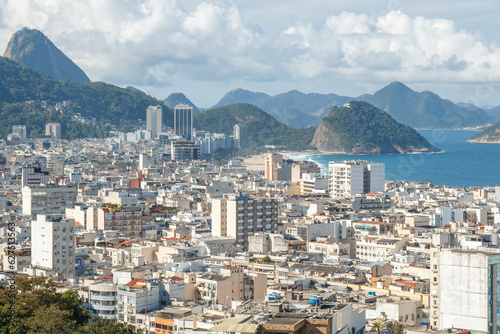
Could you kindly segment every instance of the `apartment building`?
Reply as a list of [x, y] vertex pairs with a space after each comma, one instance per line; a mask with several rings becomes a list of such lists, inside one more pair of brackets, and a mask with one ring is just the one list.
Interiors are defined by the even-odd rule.
[[399, 251], [405, 246], [407, 239], [405, 238], [390, 238], [382, 237], [370, 236], [356, 241], [356, 257], [361, 260], [372, 261], [378, 262], [379, 261], [388, 261], [391, 256], [395, 253]]
[[118, 321], [122, 321], [131, 324], [140, 326], [143, 322], [143, 317], [139, 317], [138, 315], [152, 312], [161, 308], [160, 295], [160, 285], [157, 280], [152, 279], [136, 278], [125, 284], [118, 286], [118, 299], [117, 314]]
[[43, 170], [41, 167], [27, 166], [22, 168], [22, 187], [27, 187], [38, 186], [43, 185], [49, 183], [49, 171]]
[[[437, 305], [431, 305], [431, 317], [433, 326], [437, 325], [437, 329], [442, 330], [453, 328], [462, 328], [470, 331], [486, 333], [497, 333], [500, 328], [499, 303], [498, 299], [500, 270], [500, 253], [452, 249], [439, 251], [438, 276], [437, 282], [439, 283]], [[432, 318], [435, 312], [439, 315], [438, 322]], [[435, 289], [431, 284], [431, 290]]]
[[31, 267], [37, 269], [43, 269], [52, 272], [47, 274], [58, 279], [65, 279], [74, 277], [75, 271], [75, 228], [73, 219], [63, 219], [59, 216], [55, 216], [37, 215], [37, 219], [32, 222], [32, 250]]
[[328, 171], [329, 175], [329, 193], [332, 198], [339, 199], [352, 198], [359, 194], [363, 194], [381, 192], [385, 191], [385, 165], [377, 163], [370, 163], [366, 161], [356, 160], [350, 161], [333, 161], [329, 163]]
[[236, 238], [238, 244], [242, 245], [244, 250], [248, 250], [248, 236], [260, 232], [271, 231], [276, 230], [278, 221], [278, 203], [276, 199], [262, 198], [252, 198], [245, 196], [237, 196], [229, 199], [223, 198], [216, 198], [212, 199], [212, 232], [213, 236], [230, 236]]
[[56, 215], [64, 215], [66, 208], [72, 208], [75, 206], [77, 191], [76, 187], [72, 186], [61, 186], [48, 185], [44, 186], [40, 186], [22, 187], [22, 209], [23, 215], [35, 215], [39, 214]]
[[143, 233], [143, 213], [140, 207], [132, 206], [122, 206], [118, 204], [105, 204], [99, 207], [89, 207], [87, 210], [87, 229], [112, 230], [118, 231], [120, 233], [125, 237], [142, 237]]

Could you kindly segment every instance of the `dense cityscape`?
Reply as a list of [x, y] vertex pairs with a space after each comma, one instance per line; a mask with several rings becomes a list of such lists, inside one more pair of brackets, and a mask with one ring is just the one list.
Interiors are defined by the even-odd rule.
[[248, 139], [245, 124], [235, 125], [232, 137], [195, 131], [192, 124], [193, 112], [192, 106], [180, 104], [174, 110], [174, 129], [164, 127], [160, 105], [147, 109], [146, 128], [129, 133], [117, 133], [105, 139], [62, 140], [60, 124], [47, 123], [45, 138], [29, 140], [24, 126], [18, 124], [1, 147], [2, 269], [1, 279], [5, 284], [15, 277], [49, 278], [57, 283], [57, 292], [77, 291], [82, 306], [94, 317], [112, 319], [128, 324], [145, 333], [331, 333], [354, 334], [380, 330], [413, 333], [446, 330], [450, 332], [497, 332], [497, 285], [499, 253], [500, 188], [496, 187], [458, 189], [425, 183], [386, 179], [384, 164], [358, 160], [329, 163], [327, 175], [322, 175], [317, 164], [310, 161], [294, 161], [278, 151], [231, 160], [217, 164], [199, 160], [200, 154], [211, 154], [222, 147], [234, 148], [244, 153]]

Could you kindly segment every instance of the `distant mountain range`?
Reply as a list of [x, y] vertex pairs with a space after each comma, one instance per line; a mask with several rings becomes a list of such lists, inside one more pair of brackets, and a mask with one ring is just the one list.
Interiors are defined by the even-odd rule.
[[318, 125], [333, 105], [338, 107], [351, 100], [359, 100], [368, 102], [393, 116], [396, 121], [415, 128], [453, 129], [483, 125], [493, 120], [492, 116], [482, 109], [471, 105], [461, 105], [442, 98], [431, 92], [416, 92], [400, 82], [393, 82], [372, 95], [368, 94], [362, 95], [356, 98], [331, 94], [324, 94], [314, 93], [306, 94], [296, 91], [292, 91], [274, 96], [270, 96], [266, 94], [239, 89], [228, 92], [214, 107], [237, 103], [250, 103], [256, 105], [290, 127], [306, 127]]
[[80, 68], [62, 52], [41, 32], [35, 29], [30, 29], [24, 28], [13, 34], [8, 44], [3, 56], [26, 65], [31, 68], [39, 72], [58, 80], [69, 80], [84, 83], [90, 82], [90, 80], [81, 68]]
[[332, 106], [341, 106], [346, 102], [352, 100], [352, 98], [333, 94], [319, 94], [315, 93], [305, 94], [295, 90], [274, 96], [270, 96], [266, 94], [241, 89], [237, 89], [227, 93], [214, 107], [222, 106], [235, 103], [249, 103], [257, 106], [270, 114], [278, 120], [291, 127], [303, 128], [318, 125]]
[[431, 92], [427, 91], [419, 93], [412, 90], [405, 85], [399, 82], [393, 82], [372, 95], [366, 94], [359, 97], [356, 99], [371, 103], [380, 109], [389, 113], [395, 120], [411, 127], [423, 129], [452, 129], [477, 126], [490, 122], [493, 118], [482, 109], [471, 105], [455, 104], [449, 100], [443, 99]]

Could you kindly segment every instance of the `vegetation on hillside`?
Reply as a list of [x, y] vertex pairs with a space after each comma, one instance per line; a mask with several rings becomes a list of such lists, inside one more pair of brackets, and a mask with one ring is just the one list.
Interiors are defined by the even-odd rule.
[[403, 125], [397, 122], [387, 113], [380, 110], [374, 106], [368, 103], [360, 101], [350, 101], [349, 106], [337, 107], [333, 107], [322, 121], [328, 130], [335, 135], [335, 145], [347, 151], [352, 151], [355, 147], [372, 146], [381, 147], [381, 153], [396, 153], [394, 146], [405, 148], [411, 147], [418, 148], [431, 148], [435, 149], [427, 140], [411, 127]]
[[313, 137], [315, 129], [314, 127], [302, 129], [291, 128], [279, 122], [270, 115], [253, 105], [249, 104], [234, 104], [208, 110], [195, 115], [194, 118], [194, 127], [199, 130], [210, 131], [214, 133], [223, 133], [227, 135], [232, 135], [234, 125], [241, 123], [248, 125], [248, 133], [249, 149], [262, 148], [266, 145], [282, 146], [287, 149], [294, 150], [303, 150], [312, 148], [309, 144]]
[[[93, 131], [86, 127], [72, 124], [69, 118], [62, 117], [58, 119], [56, 115], [50, 116], [39, 115], [47, 112], [38, 107], [44, 100], [49, 105], [54, 105], [59, 102], [70, 101], [72, 105], [71, 110], [72, 114], [80, 113], [83, 118], [95, 119], [98, 124], [118, 124], [122, 121], [135, 121], [139, 119], [146, 120], [146, 110], [149, 105], [164, 105], [164, 122], [168, 127], [173, 125], [173, 111], [165, 106], [163, 102], [141, 92], [123, 88], [101, 82], [85, 83], [79, 83], [67, 80], [61, 81], [39, 73], [21, 64], [10, 60], [4, 57], [0, 57], [0, 107], [3, 121], [0, 125], [0, 134], [4, 136], [10, 132], [11, 125], [24, 124], [23, 120], [35, 116], [42, 122], [51, 119], [61, 122], [63, 126], [63, 134], [68, 138], [79, 138], [79, 133], [86, 133], [90, 136], [102, 136], [101, 131]], [[45, 123], [33, 123], [34, 133], [40, 133]], [[31, 102], [29, 108], [21, 105], [30, 101], [35, 102], [34, 107]], [[64, 126], [70, 130], [69, 134], [64, 132]], [[72, 133], [73, 128], [78, 133]], [[18, 115], [19, 111], [25, 115]]]
[[496, 142], [500, 141], [500, 123], [499, 123], [494, 124], [494, 125], [475, 135], [470, 138], [471, 141], [475, 141], [474, 140], [487, 142], [491, 141], [492, 142]]
[[111, 320], [96, 318], [91, 318], [89, 311], [82, 306], [82, 301], [75, 290], [69, 290], [63, 293], [56, 292], [57, 287], [56, 283], [44, 277], [33, 277], [31, 278], [17, 278], [15, 290], [2, 286], [0, 288], [0, 333], [7, 333], [18, 334], [29, 333], [64, 334], [68, 333], [97, 334], [105, 333], [136, 334], [140, 333], [134, 327]]

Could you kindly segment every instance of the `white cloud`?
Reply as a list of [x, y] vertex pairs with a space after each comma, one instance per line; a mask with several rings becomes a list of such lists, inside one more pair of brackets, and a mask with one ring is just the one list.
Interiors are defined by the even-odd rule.
[[[185, 87], [188, 81], [209, 82], [225, 87], [232, 82], [270, 83], [274, 81], [298, 86], [307, 81], [307, 87], [320, 87], [327, 79], [380, 82], [398, 80], [406, 82], [475, 82], [500, 80], [500, 50], [498, 45], [484, 40], [479, 32], [462, 29], [453, 20], [442, 18], [430, 18], [406, 12], [402, 9], [364, 12], [355, 9], [345, 0], [341, 5], [351, 11], [334, 11], [331, 3], [326, 7], [330, 10], [322, 12], [321, 1], [315, 1], [310, 10], [315, 12], [315, 22], [305, 11], [308, 7], [297, 1], [286, 6], [281, 16], [275, 11], [282, 7], [272, 4], [214, 0], [106, 0], [0, 0], [0, 39], [6, 43], [13, 32], [24, 26], [40, 29], [64, 52], [85, 70], [92, 80], [102, 80], [119, 84], [130, 84], [142, 87], [162, 87], [166, 90], [182, 81]], [[245, 20], [245, 12], [251, 5], [254, 14], [257, 9], [263, 15], [252, 15], [254, 23]], [[284, 17], [292, 21], [285, 24]]]

